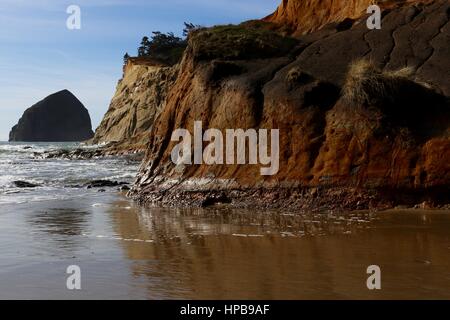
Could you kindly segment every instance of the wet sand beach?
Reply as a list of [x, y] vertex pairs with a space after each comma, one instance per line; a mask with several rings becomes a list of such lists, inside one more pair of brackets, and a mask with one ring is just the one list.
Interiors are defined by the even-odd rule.
[[[77, 199], [45, 201], [33, 204], [3, 205], [0, 215], [0, 299], [53, 299], [247, 299], [385, 299], [439, 299], [450, 298], [450, 239], [448, 232], [450, 225], [450, 212], [436, 211], [400, 210], [376, 213], [363, 212], [338, 215], [327, 213], [301, 216], [283, 212], [250, 212], [222, 207], [207, 209], [182, 209], [140, 208], [120, 194], [109, 192], [84, 197], [82, 201]], [[382, 272], [382, 291], [369, 291], [366, 286], [367, 266], [380, 265]], [[71, 291], [66, 288], [66, 267], [77, 264], [81, 269], [81, 291]]]

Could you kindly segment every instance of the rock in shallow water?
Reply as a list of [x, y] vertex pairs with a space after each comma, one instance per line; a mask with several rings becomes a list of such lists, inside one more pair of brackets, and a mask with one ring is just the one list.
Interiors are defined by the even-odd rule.
[[34, 188], [39, 186], [39, 185], [31, 183], [24, 181], [14, 181], [13, 184], [18, 188]]
[[13, 127], [9, 136], [9, 141], [48, 142], [61, 142], [84, 141], [92, 138], [94, 134], [92, 130], [91, 120], [88, 111], [83, 105], [72, 93], [67, 90], [63, 90], [47, 97], [26, 110], [16, 126]]
[[125, 182], [121, 182], [106, 180], [95, 180], [90, 182], [85, 186], [89, 189], [94, 188], [114, 187], [127, 185], [129, 184]]

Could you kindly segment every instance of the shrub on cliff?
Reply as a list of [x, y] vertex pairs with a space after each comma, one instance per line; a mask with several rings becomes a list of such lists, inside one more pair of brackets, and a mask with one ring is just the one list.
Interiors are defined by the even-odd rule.
[[276, 32], [257, 24], [244, 23], [240, 25], [232, 25], [216, 26], [211, 28], [198, 30], [193, 32], [189, 40], [191, 46], [195, 57], [201, 60], [208, 60], [220, 58], [232, 60], [245, 59], [252, 59], [276, 57], [286, 55], [297, 44], [297, 40], [293, 38], [283, 36]]
[[343, 97], [346, 102], [353, 105], [360, 105], [371, 104], [393, 98], [396, 92], [403, 82], [410, 80], [414, 72], [413, 68], [404, 68], [394, 71], [384, 71], [378, 68], [371, 62], [365, 59], [359, 59], [350, 64], [343, 88]]
[[406, 67], [398, 70], [390, 71], [385, 71], [378, 68], [371, 62], [363, 59], [354, 61], [350, 66], [343, 88], [342, 100], [347, 108], [355, 112], [365, 114], [380, 134], [384, 134], [394, 127], [396, 130], [412, 132], [421, 139], [440, 134], [447, 129], [449, 118], [449, 99], [427, 84], [420, 81], [414, 77], [414, 69]]

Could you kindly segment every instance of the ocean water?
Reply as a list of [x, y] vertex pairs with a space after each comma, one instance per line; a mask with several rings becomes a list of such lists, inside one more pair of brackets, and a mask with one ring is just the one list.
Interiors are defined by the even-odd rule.
[[[115, 188], [106, 188], [106, 192], [79, 187], [92, 179], [106, 179], [131, 182], [139, 165], [119, 158], [86, 160], [36, 160], [32, 153], [61, 148], [77, 148], [77, 144], [15, 144], [1, 143], [0, 148], [0, 299], [388, 299], [450, 299], [450, 211], [393, 210], [386, 212], [329, 212], [302, 214], [286, 211], [243, 210], [219, 207], [205, 209], [145, 208], [138, 206]], [[381, 270], [381, 290], [368, 290], [367, 285], [367, 267], [377, 265]], [[80, 268], [81, 290], [69, 290], [67, 267], [76, 265]], [[13, 184], [16, 179], [40, 184], [38, 188], [18, 189]]]
[[[136, 175], [138, 163], [127, 162], [122, 159], [113, 158], [94, 160], [37, 159], [33, 154], [62, 149], [90, 148], [85, 146], [81, 146], [77, 143], [12, 143], [0, 142], [0, 204], [15, 203], [31, 203], [41, 201], [81, 198], [99, 190], [88, 190], [82, 186], [90, 181], [102, 179], [131, 183]], [[13, 181], [24, 181], [39, 185], [35, 188], [16, 188]]]

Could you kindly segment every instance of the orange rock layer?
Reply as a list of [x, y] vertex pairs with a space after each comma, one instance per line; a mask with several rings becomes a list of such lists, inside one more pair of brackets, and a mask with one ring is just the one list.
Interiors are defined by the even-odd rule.
[[342, 21], [347, 18], [354, 19], [358, 18], [365, 14], [368, 7], [372, 4], [376, 4], [383, 8], [391, 8], [408, 3], [430, 2], [427, 0], [382, 0], [378, 1], [374, 0], [347, 0], [343, 1], [333, 0], [283, 0], [281, 4], [273, 14], [263, 20], [275, 23], [290, 33], [297, 35], [305, 34], [316, 30], [330, 23]]

